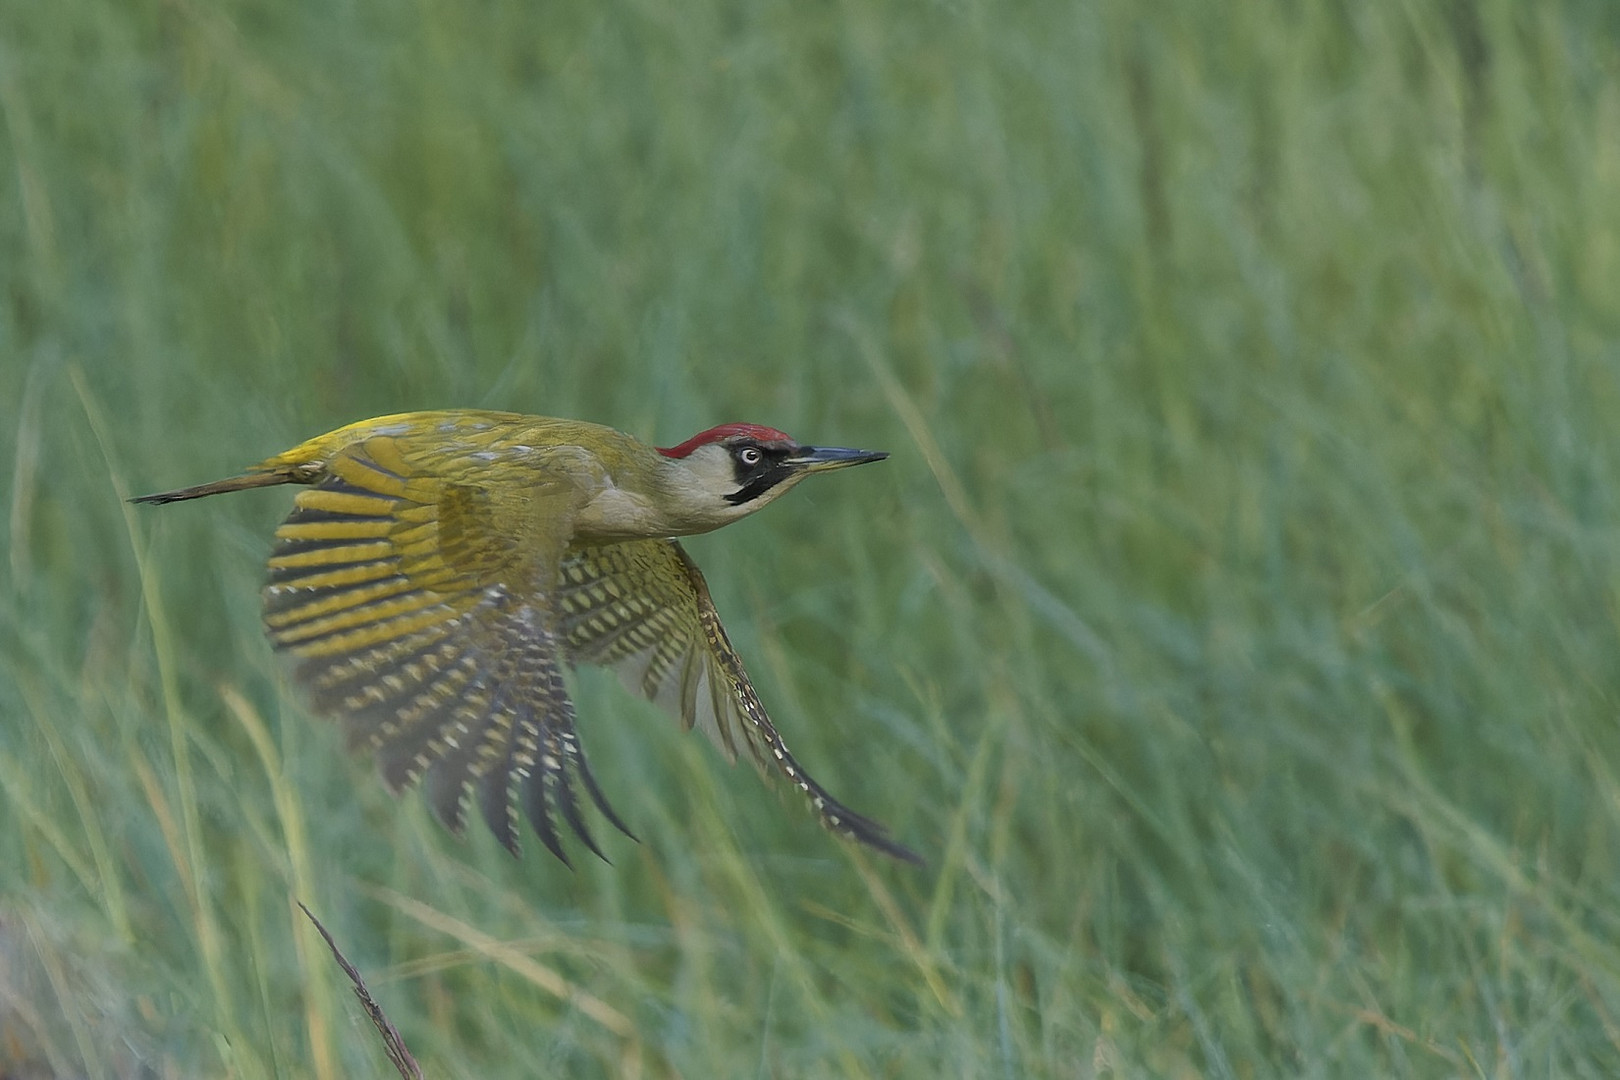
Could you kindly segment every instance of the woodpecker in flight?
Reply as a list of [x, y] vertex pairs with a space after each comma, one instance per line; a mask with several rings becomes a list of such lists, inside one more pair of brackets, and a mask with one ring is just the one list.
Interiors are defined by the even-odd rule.
[[723, 628], [702, 575], [675, 537], [708, 532], [764, 508], [809, 475], [884, 459], [884, 452], [805, 446], [776, 429], [738, 422], [709, 429], [672, 448], [653, 448], [613, 428], [585, 422], [489, 411], [453, 410], [385, 415], [322, 434], [233, 478], [134, 499], [154, 505], [285, 483], [306, 485], [277, 532], [262, 596], [265, 629], [274, 647], [294, 658], [293, 673], [318, 712], [341, 720], [351, 748], [370, 748], [395, 792], [421, 779], [431, 808], [448, 829], [461, 832], [470, 790], [495, 837], [516, 855], [519, 807], [551, 853], [568, 864], [554, 817], [559, 815], [589, 850], [605, 859], [579, 812], [580, 786], [612, 825], [635, 838], [607, 802], [586, 763], [562, 669], [585, 662], [615, 668], [625, 685], [706, 734], [734, 762], [740, 741], [763, 771], [777, 770], [808, 798], [825, 827], [900, 860], [921, 863], [915, 853], [889, 839], [885, 827], [839, 804], [793, 757], [762, 705]]

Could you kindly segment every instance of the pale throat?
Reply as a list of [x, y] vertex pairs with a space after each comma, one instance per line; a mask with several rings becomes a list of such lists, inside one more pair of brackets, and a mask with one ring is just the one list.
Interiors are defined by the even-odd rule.
[[707, 461], [688, 462], [678, 458], [660, 464], [655, 477], [646, 491], [632, 491], [608, 479], [582, 508], [576, 521], [576, 534], [584, 539], [605, 540], [682, 536], [708, 532], [745, 517], [776, 500], [803, 477], [790, 476], [757, 497], [739, 505], [726, 499], [739, 488], [729, 469]]

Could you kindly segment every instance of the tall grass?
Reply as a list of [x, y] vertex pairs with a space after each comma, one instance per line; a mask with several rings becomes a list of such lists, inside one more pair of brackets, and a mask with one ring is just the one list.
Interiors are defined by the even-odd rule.
[[[303, 4], [68, 1], [0, 4], [0, 505], [0, 1072], [96, 1077], [383, 1075], [384, 1053], [297, 901], [330, 928], [430, 1076], [1608, 1077], [1620, 1073], [1620, 21], [1608, 3], [1069, 3]], [[487, 835], [447, 836], [413, 796], [396, 801], [291, 694], [258, 629], [257, 588], [282, 492], [139, 510], [124, 495], [218, 477], [340, 422], [394, 410], [461, 405], [593, 418], [663, 442], [739, 417], [895, 455], [883, 465], [811, 484], [758, 518], [691, 543], [768, 704], [817, 775], [929, 855], [925, 871], [881, 864], [819, 832], [800, 810], [589, 670], [576, 688], [595, 771], [640, 836], [569, 872], [537, 850], [515, 863]]]

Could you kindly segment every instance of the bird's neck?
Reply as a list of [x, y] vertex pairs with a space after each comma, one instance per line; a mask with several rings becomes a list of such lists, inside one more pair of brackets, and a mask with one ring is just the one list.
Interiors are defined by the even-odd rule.
[[670, 536], [692, 535], [711, 531], [751, 513], [756, 507], [731, 505], [724, 497], [726, 490], [714, 477], [694, 469], [683, 459], [660, 458], [652, 469], [652, 482], [649, 486], [652, 516], [656, 521], [659, 535]]
[[753, 508], [733, 507], [699, 475], [678, 460], [661, 458], [654, 460], [639, 460], [602, 472], [594, 494], [581, 509], [575, 523], [575, 533], [580, 539], [605, 542], [690, 535], [708, 532], [749, 513]]

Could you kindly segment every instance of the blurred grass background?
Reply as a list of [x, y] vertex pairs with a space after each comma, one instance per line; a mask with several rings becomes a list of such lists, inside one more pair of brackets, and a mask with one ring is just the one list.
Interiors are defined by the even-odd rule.
[[[0, 1072], [16, 1077], [334, 1077], [384, 1074], [382, 1051], [293, 899], [304, 899], [334, 932], [432, 1077], [1615, 1077], [1620, 1060], [1620, 7], [1604, 2], [1182, 2], [518, 3], [10, 0], [0, 8], [0, 504]], [[816, 441], [892, 449], [889, 463], [811, 485], [758, 518], [691, 543], [768, 704], [816, 774], [930, 857], [924, 872], [878, 863], [820, 833], [803, 812], [591, 671], [579, 675], [583, 730], [598, 776], [644, 842], [607, 837], [616, 865], [509, 859], [487, 835], [446, 836], [412, 796], [399, 801], [289, 694], [257, 626], [257, 586], [284, 492], [137, 511], [122, 496], [216, 478], [339, 423], [392, 410], [491, 406], [598, 420], [666, 444], [716, 422], [749, 418]]]

